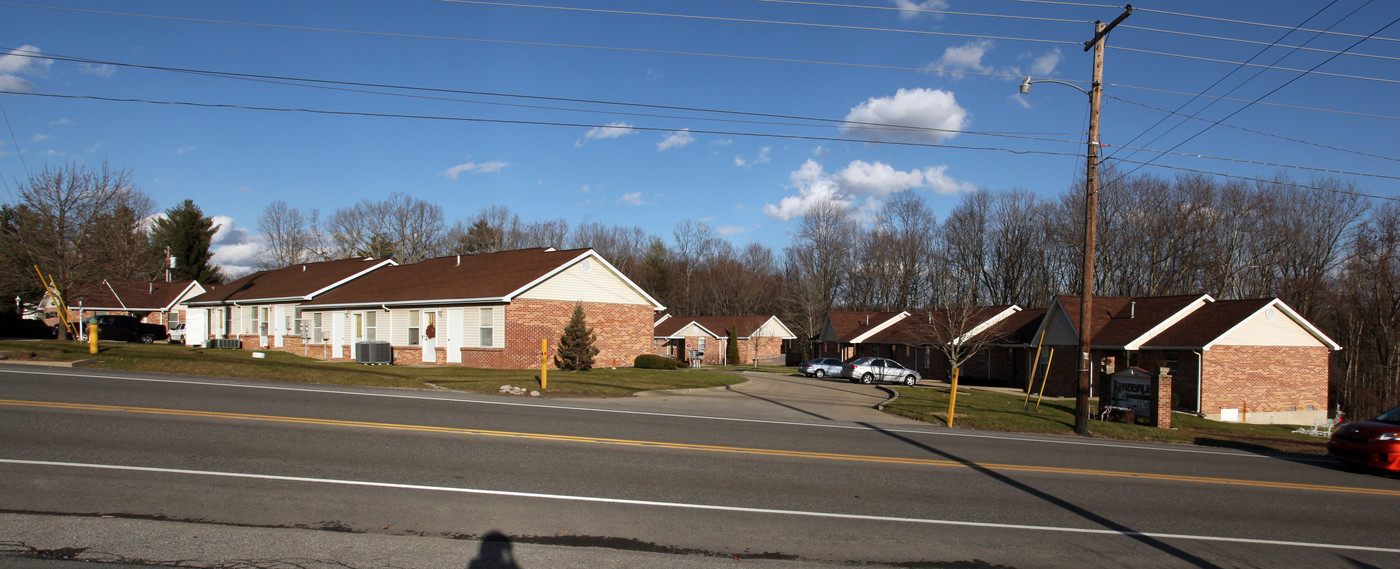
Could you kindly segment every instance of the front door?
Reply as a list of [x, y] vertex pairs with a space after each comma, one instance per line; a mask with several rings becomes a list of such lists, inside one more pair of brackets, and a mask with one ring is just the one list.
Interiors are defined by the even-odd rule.
[[422, 343], [422, 361], [425, 363], [436, 363], [437, 329], [437, 313], [433, 311], [423, 311], [422, 316], [423, 336]]

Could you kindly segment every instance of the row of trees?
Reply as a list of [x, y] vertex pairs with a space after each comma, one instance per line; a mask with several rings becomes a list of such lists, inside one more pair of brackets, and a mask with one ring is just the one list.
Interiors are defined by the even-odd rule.
[[118, 279], [163, 280], [168, 269], [173, 280], [197, 280], [208, 285], [220, 283], [223, 275], [212, 265], [211, 240], [218, 227], [189, 199], [157, 216], [152, 200], [132, 184], [130, 171], [114, 169], [105, 164], [92, 168], [76, 163], [46, 167], [18, 186], [17, 203], [0, 206], [0, 284], [8, 298], [19, 297], [22, 303], [33, 304], [45, 291], [33, 268], [39, 267], [61, 292], [68, 293], [76, 283]]
[[[408, 263], [432, 257], [545, 246], [595, 249], [674, 313], [690, 315], [779, 314], [800, 337], [816, 335], [828, 310], [925, 310], [1000, 303], [1043, 308], [1055, 294], [1077, 294], [1082, 253], [1082, 192], [1075, 188], [1048, 198], [1020, 190], [966, 193], [941, 221], [920, 191], [894, 193], [873, 218], [864, 218], [834, 202], [818, 203], [799, 222], [787, 246], [779, 249], [756, 243], [738, 248], [703, 222], [685, 220], [664, 237], [635, 226], [573, 225], [562, 219], [527, 222], [505, 207], [492, 205], [467, 219], [448, 222], [443, 207], [403, 194], [358, 202], [325, 218], [278, 201], [268, 205], [257, 223], [264, 239], [260, 269], [363, 254]], [[1095, 294], [1141, 296], [1208, 293], [1220, 299], [1278, 296], [1348, 348], [1335, 357], [1334, 399], [1353, 413], [1366, 414], [1400, 403], [1400, 205], [1372, 205], [1347, 183], [1328, 178], [1307, 181], [1305, 190], [1285, 177], [1266, 182], [1221, 181], [1203, 176], [1125, 176], [1105, 168], [1101, 186]], [[151, 200], [131, 185], [129, 172], [72, 165], [45, 169], [20, 187], [18, 203], [0, 208], [0, 285], [31, 302], [41, 292], [32, 265], [51, 273], [60, 288], [104, 278], [162, 278], [166, 246], [177, 259], [173, 277], [218, 282], [221, 278], [210, 264], [209, 241], [216, 228], [189, 199], [155, 217]]]

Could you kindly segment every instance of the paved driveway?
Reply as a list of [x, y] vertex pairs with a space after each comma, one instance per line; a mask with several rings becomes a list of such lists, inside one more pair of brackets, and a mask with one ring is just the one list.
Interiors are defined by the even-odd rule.
[[790, 422], [815, 423], [914, 425], [926, 424], [877, 411], [873, 408], [890, 397], [890, 392], [876, 386], [855, 384], [839, 378], [817, 378], [762, 372], [739, 372], [749, 381], [726, 387], [705, 389], [645, 392], [633, 397], [594, 401], [588, 406], [623, 410]]

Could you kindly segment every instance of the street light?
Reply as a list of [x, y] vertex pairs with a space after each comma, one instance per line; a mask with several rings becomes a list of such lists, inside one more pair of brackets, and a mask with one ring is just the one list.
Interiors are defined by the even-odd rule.
[[1132, 13], [1132, 5], [1127, 5], [1124, 12], [1110, 24], [1095, 22], [1095, 36], [1085, 43], [1085, 51], [1093, 50], [1093, 71], [1091, 87], [1088, 91], [1071, 83], [1048, 79], [1033, 81], [1028, 76], [1020, 85], [1020, 94], [1029, 94], [1031, 84], [1041, 82], [1056, 83], [1073, 87], [1089, 96], [1090, 110], [1087, 151], [1087, 170], [1084, 225], [1085, 235], [1080, 312], [1078, 381], [1076, 394], [1075, 432], [1082, 436], [1088, 436], [1088, 398], [1092, 373], [1091, 342], [1093, 279], [1096, 241], [1096, 224], [1098, 181], [1099, 124], [1102, 89], [1103, 60], [1106, 34]]

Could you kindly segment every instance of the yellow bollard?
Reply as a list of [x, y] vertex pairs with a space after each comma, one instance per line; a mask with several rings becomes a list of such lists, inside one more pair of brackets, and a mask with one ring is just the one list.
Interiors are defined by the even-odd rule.
[[88, 335], [90, 354], [98, 354], [98, 324], [90, 324], [88, 328]]
[[548, 339], [541, 339], [541, 390], [547, 389], [547, 368], [548, 356], [547, 351]]
[[954, 422], [955, 405], [959, 378], [959, 368], [954, 367], [949, 402], [947, 422], [947, 426], [951, 428]]

